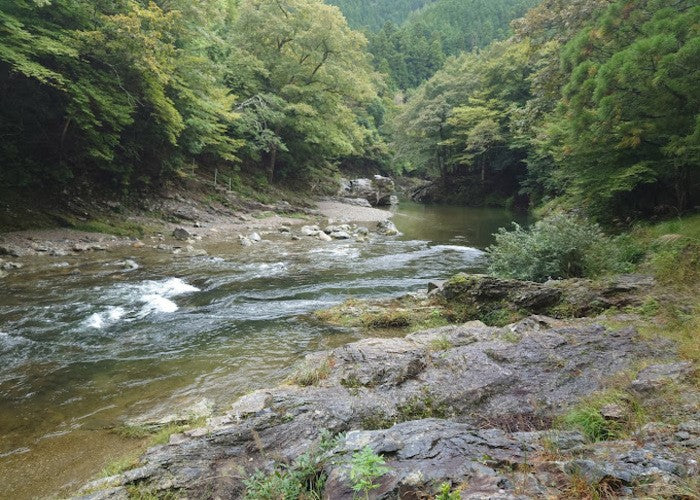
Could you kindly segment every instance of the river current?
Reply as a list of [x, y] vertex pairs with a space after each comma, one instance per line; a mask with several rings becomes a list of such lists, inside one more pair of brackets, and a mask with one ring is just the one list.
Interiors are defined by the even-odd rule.
[[[327, 327], [307, 320], [308, 313], [353, 298], [378, 298], [396, 296], [425, 288], [427, 280], [445, 278], [459, 271], [478, 272], [484, 268], [483, 249], [492, 242], [492, 233], [514, 220], [513, 214], [500, 210], [402, 204], [393, 219], [403, 236], [394, 238], [373, 237], [366, 244], [346, 241], [322, 242], [310, 239], [292, 241], [273, 234], [273, 241], [250, 248], [212, 243], [206, 246], [208, 256], [175, 256], [153, 250], [126, 249], [80, 257], [42, 257], [0, 283], [0, 498], [16, 499], [67, 495], [114, 459], [137, 450], [139, 443], [118, 436], [109, 430], [130, 418], [146, 415], [161, 415], [178, 408], [207, 405], [221, 411], [243, 393], [280, 382], [289, 374], [290, 368], [308, 352], [335, 347], [368, 336], [368, 332]], [[137, 265], [123, 265], [127, 257]]]

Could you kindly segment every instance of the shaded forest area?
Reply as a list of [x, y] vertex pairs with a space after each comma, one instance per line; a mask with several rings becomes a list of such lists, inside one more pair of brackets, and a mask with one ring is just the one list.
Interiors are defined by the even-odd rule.
[[90, 185], [128, 194], [215, 168], [234, 179], [234, 187], [246, 182], [260, 188], [272, 184], [303, 191], [333, 178], [341, 168], [425, 177], [436, 182], [428, 199], [466, 204], [581, 209], [603, 223], [682, 212], [698, 205], [700, 154], [700, 8], [694, 0], [543, 0], [477, 0], [393, 1], [333, 0], [341, 9], [315, 0], [207, 0], [202, 2], [113, 0], [11, 0], [0, 8], [0, 182], [4, 188], [47, 192]]

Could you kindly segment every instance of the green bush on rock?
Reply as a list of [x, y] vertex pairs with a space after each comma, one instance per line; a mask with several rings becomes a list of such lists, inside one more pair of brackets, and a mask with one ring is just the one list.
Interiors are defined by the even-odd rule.
[[503, 228], [495, 235], [496, 243], [487, 249], [489, 257], [489, 273], [499, 277], [542, 282], [551, 279], [595, 276], [608, 271], [624, 271], [629, 265], [615, 241], [604, 234], [598, 225], [576, 216], [565, 214], [557, 214], [538, 221], [531, 229], [525, 229], [516, 223], [512, 232]]

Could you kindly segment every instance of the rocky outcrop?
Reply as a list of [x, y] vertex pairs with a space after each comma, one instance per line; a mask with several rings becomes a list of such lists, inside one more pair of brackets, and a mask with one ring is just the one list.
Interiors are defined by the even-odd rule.
[[394, 181], [390, 178], [376, 175], [371, 179], [364, 178], [349, 180], [345, 179], [341, 179], [341, 185], [337, 195], [345, 199], [363, 199], [373, 206], [388, 206], [396, 203], [395, 195], [395, 186]]
[[328, 475], [325, 499], [353, 498], [348, 481], [347, 455], [367, 445], [385, 456], [391, 472], [382, 477], [380, 487], [372, 492], [372, 498], [422, 498], [418, 493], [433, 494], [440, 483], [467, 484], [460, 498], [540, 498], [554, 492], [563, 493], [562, 478], [586, 474], [599, 483], [607, 481], [620, 491], [636, 486], [638, 480], [660, 476], [672, 484], [697, 471], [697, 465], [690, 457], [697, 427], [685, 426], [695, 432], [678, 441], [671, 428], [669, 437], [677, 446], [672, 449], [640, 441], [606, 443], [606, 453], [591, 449], [579, 433], [547, 431], [552, 420], [584, 396], [601, 388], [607, 378], [632, 366], [638, 359], [669, 355], [670, 346], [641, 340], [632, 328], [613, 330], [583, 321], [563, 323], [542, 316], [502, 328], [488, 327], [479, 321], [415, 333], [404, 338], [366, 339], [331, 351], [308, 355], [303, 368], [315, 376], [291, 378], [309, 386], [289, 385], [258, 391], [239, 400], [227, 414], [209, 420], [207, 427], [172, 436], [169, 444], [149, 449], [137, 468], [87, 486], [102, 489], [89, 498], [121, 498], [127, 486], [138, 484], [154, 492], [174, 490], [189, 498], [240, 498], [245, 490], [243, 481], [258, 469], [270, 470], [276, 462], [291, 462], [319, 440], [321, 430], [348, 434], [329, 452], [335, 458], [325, 462]]
[[581, 317], [597, 313], [613, 307], [620, 308], [640, 305], [654, 284], [653, 278], [642, 275], [621, 275], [606, 280], [596, 281], [585, 279], [552, 280], [542, 283], [497, 278], [492, 276], [459, 274], [439, 286], [435, 284], [431, 293], [440, 295], [449, 301], [460, 303], [482, 316], [494, 311], [525, 311], [530, 314], [546, 313], [552, 315], [568, 317]]

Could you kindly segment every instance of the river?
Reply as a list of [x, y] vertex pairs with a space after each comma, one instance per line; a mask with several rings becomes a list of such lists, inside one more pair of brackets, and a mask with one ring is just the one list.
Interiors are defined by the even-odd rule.
[[[362, 338], [367, 332], [324, 327], [304, 319], [309, 312], [353, 298], [381, 298], [423, 289], [429, 279], [445, 278], [459, 271], [475, 272], [484, 268], [483, 249], [492, 242], [492, 233], [514, 219], [513, 214], [500, 210], [401, 204], [393, 220], [404, 235], [397, 238], [374, 237], [367, 243], [307, 240], [291, 241], [275, 234], [273, 242], [249, 248], [212, 243], [206, 246], [209, 256], [175, 256], [153, 250], [124, 249], [108, 253], [56, 258], [40, 257], [1, 283], [0, 299], [0, 498], [22, 499], [68, 494], [114, 459], [137, 450], [141, 443], [119, 437], [109, 430], [130, 418], [143, 415], [161, 415], [175, 409], [206, 403], [221, 411], [243, 393], [281, 382], [288, 374], [292, 365], [310, 351], [331, 348]], [[115, 262], [131, 257], [139, 267], [130, 271]]]

